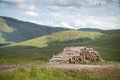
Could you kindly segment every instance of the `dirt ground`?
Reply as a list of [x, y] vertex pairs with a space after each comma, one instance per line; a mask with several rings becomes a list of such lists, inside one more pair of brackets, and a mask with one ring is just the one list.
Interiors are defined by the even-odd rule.
[[[111, 71], [113, 69], [120, 70], [120, 64], [114, 64], [100, 65], [90, 65], [76, 64], [47, 64], [43, 65], [33, 65], [36, 66], [38, 68], [45, 67], [49, 68], [53, 68], [63, 70], [73, 70], [86, 71], [102, 70], [110, 69]], [[30, 68], [34, 66], [28, 65], [0, 65], [0, 73], [8, 71], [14, 70], [20, 67], [26, 68]]]

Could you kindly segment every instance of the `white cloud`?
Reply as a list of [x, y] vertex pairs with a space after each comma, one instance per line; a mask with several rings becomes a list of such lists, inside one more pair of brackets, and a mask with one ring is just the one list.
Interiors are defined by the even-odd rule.
[[56, 23], [52, 21], [46, 21], [48, 20], [44, 21], [37, 21], [37, 23], [41, 25], [45, 25], [53, 27], [63, 27], [61, 25]]
[[61, 17], [62, 15], [62, 14], [54, 12], [50, 14], [52, 15], [50, 16], [57, 17]]
[[33, 20], [29, 21], [33, 23], [39, 23], [37, 21]]
[[19, 4], [18, 6], [23, 9], [32, 10], [33, 11], [37, 10], [36, 6], [32, 4], [33, 5], [23, 4]]
[[24, 12], [26, 15], [31, 16], [38, 16], [39, 14], [37, 12], [33, 11], [28, 11]]
[[100, 17], [99, 15], [99, 17], [95, 16], [91, 17], [88, 17], [87, 20], [86, 18], [84, 22], [86, 22], [87, 26], [91, 27], [95, 27], [105, 29], [111, 29], [117, 26], [118, 22], [117, 24], [117, 18], [116, 17], [108, 16], [103, 17], [105, 16]]
[[30, 5], [28, 8], [28, 9], [33, 10], [37, 10], [37, 9], [34, 5]]
[[23, 3], [25, 4], [19, 4], [18, 7], [26, 11], [23, 12], [23, 13], [29, 16], [38, 16], [40, 14], [38, 14], [36, 6], [33, 4], [27, 4]]
[[61, 26], [68, 28], [74, 29], [74, 27], [73, 27], [68, 24], [64, 22], [61, 22]]

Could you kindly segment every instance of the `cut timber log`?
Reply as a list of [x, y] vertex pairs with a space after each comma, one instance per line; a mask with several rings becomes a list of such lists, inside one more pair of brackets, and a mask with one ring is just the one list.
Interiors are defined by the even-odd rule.
[[51, 58], [53, 59], [50, 59], [49, 63], [55, 64], [58, 63], [56, 64], [69, 63], [74, 63], [89, 62], [97, 62], [102, 61], [102, 60], [99, 55], [97, 51], [96, 51], [92, 48], [90, 48], [78, 46], [79, 47], [67, 47], [62, 50], [64, 51], [58, 54], [59, 55], [55, 55]]

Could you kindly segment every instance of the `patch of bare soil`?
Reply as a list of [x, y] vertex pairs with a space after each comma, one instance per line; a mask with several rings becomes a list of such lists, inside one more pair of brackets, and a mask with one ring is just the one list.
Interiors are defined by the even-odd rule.
[[[39, 68], [44, 67], [49, 68], [53, 68], [63, 70], [73, 70], [86, 71], [90, 71], [103, 70], [107, 70], [105, 69], [109, 70], [107, 69], [112, 70], [119, 70], [120, 72], [120, 64], [114, 64], [100, 65], [90, 65], [76, 64], [55, 64], [57, 65], [53, 64], [48, 64], [44, 65], [33, 65]], [[18, 65], [0, 65], [0, 73], [8, 71], [14, 70], [18, 67], [20, 66]], [[30, 68], [34, 66], [28, 65], [22, 65], [23, 68]]]
[[104, 65], [88, 65], [74, 64], [61, 64], [63, 65], [60, 64], [58, 65], [47, 65], [47, 67], [52, 68], [54, 68], [64, 70], [73, 70], [86, 71], [90, 71], [99, 70], [112, 69], [116, 69], [120, 70], [120, 64], [116, 64]]
[[0, 65], [0, 73], [3, 72], [15, 69], [17, 66], [18, 65]]

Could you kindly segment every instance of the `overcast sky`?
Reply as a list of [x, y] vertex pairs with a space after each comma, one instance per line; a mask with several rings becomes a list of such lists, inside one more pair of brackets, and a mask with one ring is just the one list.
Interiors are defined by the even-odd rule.
[[120, 29], [120, 0], [0, 0], [0, 15], [3, 16], [7, 16], [16, 18], [21, 20], [28, 21], [44, 25], [47, 25], [57, 27], [65, 27], [77, 29], [80, 28], [92, 28], [109, 29]]

